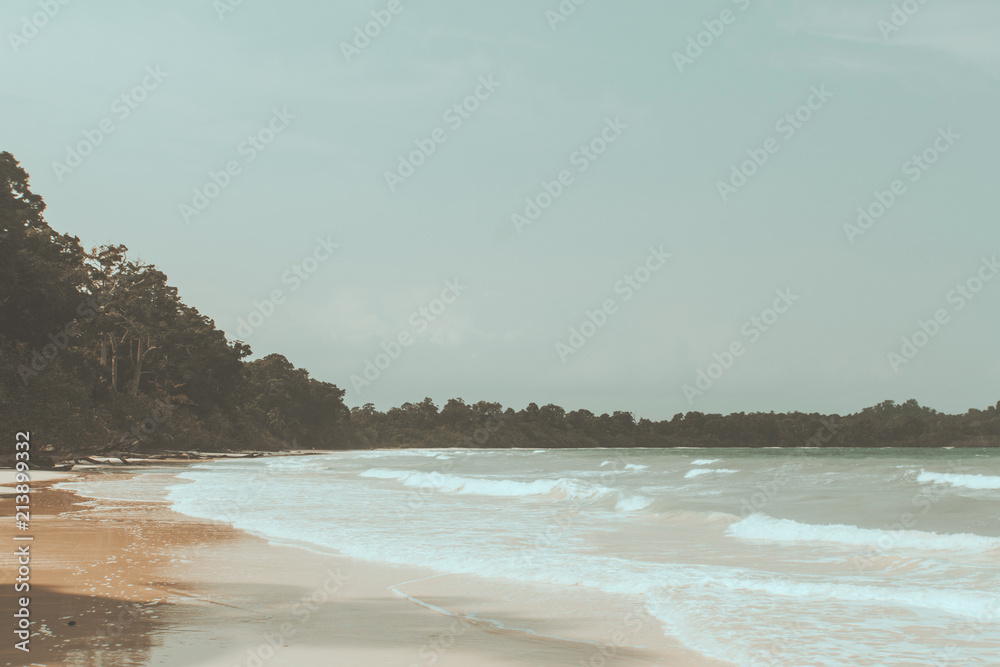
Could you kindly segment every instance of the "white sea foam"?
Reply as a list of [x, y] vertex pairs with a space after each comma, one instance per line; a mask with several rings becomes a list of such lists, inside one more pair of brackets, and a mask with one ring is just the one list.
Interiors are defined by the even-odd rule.
[[473, 494], [500, 497], [511, 497], [552, 494], [562, 483], [567, 490], [572, 483], [562, 479], [539, 479], [529, 482], [505, 479], [465, 477], [451, 474], [405, 470], [371, 469], [359, 474], [363, 477], [400, 480], [405, 486], [432, 489], [445, 493]]
[[349, 451], [331, 453], [330, 455], [355, 459], [381, 458], [402, 456], [409, 457], [435, 457], [441, 454], [452, 452], [455, 450], [447, 449], [393, 449], [391, 450]]
[[1000, 489], [1000, 476], [981, 475], [971, 474], [957, 474], [929, 472], [922, 469], [920, 473], [917, 477], [917, 481], [923, 483], [929, 483], [946, 484], [978, 490], [987, 490]]
[[624, 495], [619, 497], [616, 503], [616, 510], [628, 512], [644, 510], [654, 502], [654, 500], [645, 496], [639, 495], [629, 496], [631, 495]]
[[736, 473], [740, 471], [729, 469], [693, 469], [686, 473], [684, 478], [693, 478], [699, 476], [713, 473], [726, 474]]
[[371, 469], [358, 474], [362, 477], [401, 481], [405, 486], [434, 490], [438, 492], [512, 498], [538, 496], [550, 496], [556, 499], [595, 501], [612, 498], [616, 501], [615, 508], [620, 511], [638, 511], [650, 506], [654, 500], [641, 495], [628, 494], [616, 489], [566, 478], [550, 479], [539, 479], [528, 481], [483, 477], [470, 477], [434, 472], [429, 473], [407, 470]]
[[[908, 664], [926, 646], [947, 644], [970, 619], [977, 619], [980, 644], [962, 652], [962, 667], [993, 667], [1000, 638], [1000, 590], [994, 574], [1000, 539], [977, 534], [995, 528], [992, 499], [977, 493], [946, 528], [956, 534], [868, 529], [849, 524], [889, 525], [899, 517], [895, 464], [916, 460], [909, 483], [933, 460], [886, 453], [886, 463], [846, 453], [831, 464], [810, 458], [808, 474], [790, 476], [786, 492], [768, 498], [768, 511], [778, 516], [811, 511], [811, 525], [757, 514], [745, 519], [718, 511], [733, 508], [787, 465], [769, 455], [740, 457], [741, 471], [703, 467], [733, 459], [698, 459], [687, 474], [698, 481], [678, 484], [688, 453], [633, 451], [628, 460], [662, 474], [662, 478], [624, 468], [624, 460], [582, 459], [580, 453], [552, 451], [541, 459], [516, 452], [464, 451], [457, 469], [430, 458], [399, 458], [396, 452], [379, 453], [383, 460], [346, 453], [311, 458], [300, 470], [280, 469], [258, 486], [254, 481], [276, 461], [240, 461], [191, 467], [180, 475], [192, 481], [172, 488], [171, 499], [177, 511], [228, 522], [272, 540], [368, 560], [429, 567], [443, 573], [509, 578], [524, 583], [589, 587], [611, 594], [641, 595], [667, 632], [690, 647], [740, 665], [840, 667], [847, 664]], [[825, 486], [810, 496], [814, 480], [835, 469], [843, 502], [815, 504], [829, 492]], [[881, 551], [880, 566], [858, 573], [846, 566], [849, 556], [874, 550]], [[415, 486], [427, 488], [418, 507], [409, 502]], [[997, 472], [995, 460], [987, 460], [978, 472]], [[842, 563], [836, 568], [827, 567], [828, 551]], [[781, 655], [771, 653], [776, 638], [783, 639]], [[906, 644], [909, 636], [919, 636], [925, 645]], [[779, 634], [794, 625], [794, 637]]]
[[358, 474], [362, 477], [382, 479], [404, 479], [413, 474], [413, 471], [396, 470], [380, 469], [374, 468]]
[[829, 542], [889, 551], [899, 549], [942, 550], [983, 553], [1000, 549], [1000, 539], [965, 533], [951, 534], [942, 534], [912, 530], [889, 530], [861, 528], [856, 526], [839, 524], [818, 525], [801, 523], [787, 519], [777, 519], [763, 514], [755, 514], [729, 526], [726, 532], [730, 536], [745, 539], [779, 542]]
[[[648, 469], [650, 466], [642, 464], [637, 464], [629, 463], [624, 466], [621, 470], [615, 470], [610, 472], [636, 471]], [[617, 463], [621, 463], [619, 461], [606, 460], [601, 463], [599, 467], [603, 467]]]
[[167, 488], [172, 484], [177, 484], [172, 470], [170, 473], [148, 472], [143, 474], [144, 485], [132, 485], [124, 483], [121, 475], [113, 473], [74, 478], [54, 484], [52, 488], [71, 491], [85, 497], [99, 499], [117, 501], [166, 502]]
[[203, 476], [185, 473], [197, 483], [175, 487], [172, 499], [177, 510], [210, 519], [232, 521], [240, 528], [280, 540], [304, 541], [360, 558], [402, 564], [432, 566], [440, 571], [491, 577], [510, 577], [521, 581], [586, 586], [613, 593], [659, 597], [674, 589], [690, 595], [749, 591], [784, 598], [826, 600], [897, 605], [904, 608], [921, 607], [974, 618], [996, 610], [997, 596], [986, 593], [916, 586], [876, 586], [804, 576], [784, 577], [737, 567], [643, 563], [582, 553], [567, 553], [562, 550], [563, 540], [543, 541], [525, 552], [501, 548], [486, 548], [470, 533], [467, 541], [439, 540], [418, 525], [408, 531], [373, 536], [369, 527], [334, 521], [324, 523], [305, 516], [290, 522], [287, 515], [275, 516], [262, 515], [257, 506], [227, 507], [218, 499], [229, 494], [238, 481], [228, 488], [198, 489], [197, 481], [207, 481]]

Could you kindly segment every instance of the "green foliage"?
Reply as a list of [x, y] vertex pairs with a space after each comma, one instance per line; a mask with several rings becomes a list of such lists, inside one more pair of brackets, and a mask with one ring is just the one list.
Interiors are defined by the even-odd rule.
[[240, 341], [229, 342], [212, 320], [182, 302], [165, 274], [154, 266], [130, 260], [125, 246], [108, 245], [85, 252], [77, 238], [54, 232], [43, 219], [44, 201], [30, 191], [27, 174], [9, 153], [0, 153], [0, 422], [7, 431], [32, 429], [34, 442], [54, 451], [53, 458], [126, 451], [400, 447], [604, 447], [995, 446], [1000, 444], [1000, 404], [961, 415], [942, 415], [911, 400], [899, 405], [889, 400], [850, 416], [795, 413], [677, 414], [670, 421], [653, 422], [619, 411], [611, 415], [532, 403], [519, 412], [485, 400], [471, 405], [456, 397], [439, 409], [430, 398], [379, 413], [371, 403], [348, 411], [340, 388], [313, 378], [278, 354], [247, 362], [252, 350]]
[[303, 448], [341, 448], [349, 445], [349, 416], [339, 388], [313, 379], [278, 354], [247, 363], [251, 350], [243, 342], [229, 342], [213, 321], [182, 302], [165, 274], [154, 266], [130, 260], [125, 246], [108, 245], [85, 252], [76, 238], [54, 232], [43, 219], [44, 201], [30, 191], [27, 174], [8, 152], [0, 156], [0, 421], [6, 427], [33, 431], [33, 441], [54, 452], [53, 457], [120, 451], [279, 449], [294, 443]]
[[843, 416], [799, 413], [761, 413], [707, 414], [695, 411], [658, 422], [642, 419], [637, 422], [629, 412], [596, 415], [584, 409], [567, 413], [559, 406], [529, 404], [523, 411], [505, 410], [498, 404], [481, 402], [469, 407], [460, 399], [451, 399], [439, 413], [420, 407], [433, 404], [429, 398], [420, 404], [407, 404], [381, 413], [370, 404], [352, 410], [352, 423], [359, 445], [370, 447], [487, 447], [491, 448], [636, 447], [896, 447], [1000, 446], [1000, 404], [963, 415], [945, 415], [918, 405], [914, 399], [900, 405], [888, 401], [853, 415]]

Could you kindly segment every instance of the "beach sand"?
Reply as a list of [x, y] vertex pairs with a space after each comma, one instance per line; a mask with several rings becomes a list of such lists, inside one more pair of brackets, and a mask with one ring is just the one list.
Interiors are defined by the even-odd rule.
[[[570, 593], [564, 588], [533, 586], [390, 566], [273, 544], [223, 524], [193, 519], [171, 511], [165, 502], [144, 503], [87, 499], [39, 481], [33, 478], [31, 590], [32, 635], [29, 655], [13, 649], [10, 614], [15, 607], [13, 547], [5, 548], [0, 562], [5, 640], [0, 648], [0, 664], [89, 666], [160, 665], [187, 667], [374, 665], [450, 667], [532, 665], [560, 666], [721, 665], [672, 643], [638, 605], [584, 590]], [[12, 522], [14, 497], [0, 496], [6, 520]]]

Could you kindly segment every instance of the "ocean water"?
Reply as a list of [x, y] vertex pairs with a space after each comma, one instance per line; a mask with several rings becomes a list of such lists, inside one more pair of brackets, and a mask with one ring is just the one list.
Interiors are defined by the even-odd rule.
[[589, 587], [610, 594], [638, 597], [666, 634], [702, 654], [740, 666], [878, 666], [921, 665], [971, 667], [1000, 665], [1000, 452], [985, 450], [592, 449], [588, 450], [443, 450], [347, 452], [316, 456], [208, 462], [184, 470], [166, 498], [178, 512], [229, 523], [273, 540], [370, 560], [513, 581]]

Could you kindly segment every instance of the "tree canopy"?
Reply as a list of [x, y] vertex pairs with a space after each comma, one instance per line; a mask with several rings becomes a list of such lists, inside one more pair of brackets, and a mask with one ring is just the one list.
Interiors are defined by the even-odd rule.
[[28, 176], [10, 153], [0, 153], [0, 422], [9, 430], [33, 430], [33, 440], [54, 450], [53, 458], [99, 453], [180, 450], [273, 450], [295, 448], [336, 449], [386, 447], [600, 447], [995, 446], [1000, 444], [1000, 404], [961, 415], [944, 415], [910, 400], [899, 405], [889, 400], [850, 416], [792, 413], [679, 414], [658, 423], [622, 411], [606, 414], [531, 403], [519, 412], [493, 402], [450, 399], [440, 408], [429, 398], [379, 412], [371, 403], [348, 410], [339, 387], [316, 379], [278, 353], [253, 360], [249, 345], [228, 339], [212, 320], [184, 302], [161, 269], [131, 258], [126, 246], [111, 244], [85, 251], [78, 238], [54, 231], [44, 219], [45, 202], [30, 190]]
[[277, 354], [250, 362], [251, 348], [239, 341], [229, 341], [213, 320], [181, 301], [177, 290], [157, 267], [133, 260], [124, 245], [108, 245], [86, 251], [77, 238], [55, 232], [43, 219], [44, 201], [30, 190], [28, 176], [9, 152], [0, 154], [0, 374], [1, 424], [19, 429], [32, 428], [39, 440], [60, 452], [91, 453], [116, 451], [278, 449], [300, 444], [304, 447], [342, 447], [348, 444], [349, 413], [342, 400], [344, 392], [331, 384], [318, 381]]

